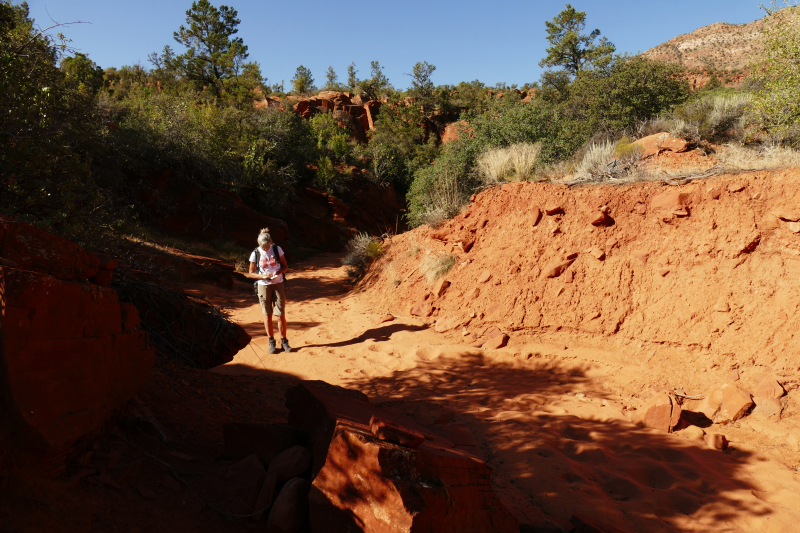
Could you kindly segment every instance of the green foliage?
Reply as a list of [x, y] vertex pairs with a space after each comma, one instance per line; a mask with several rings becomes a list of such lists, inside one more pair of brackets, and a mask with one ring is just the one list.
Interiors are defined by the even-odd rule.
[[573, 119], [580, 121], [584, 129], [591, 132], [605, 131], [610, 132], [630, 131], [639, 122], [668, 110], [686, 101], [690, 94], [687, 80], [680, 77], [682, 70], [678, 65], [659, 62], [640, 56], [631, 57], [619, 56], [607, 68], [584, 71], [577, 76], [575, 81], [569, 88], [569, 96], [565, 109]]
[[323, 153], [337, 161], [344, 162], [351, 153], [353, 149], [349, 142], [350, 135], [348, 130], [340, 126], [330, 113], [320, 113], [313, 116], [309, 121], [310, 128], [317, 141], [317, 148]]
[[724, 95], [700, 92], [697, 97], [676, 108], [672, 115], [675, 120], [671, 129], [674, 134], [695, 142], [703, 139], [718, 142], [724, 142], [733, 138], [737, 140], [743, 138], [745, 122], [744, 116], [751, 109], [753, 97], [748, 93], [731, 93]]
[[765, 29], [763, 33], [764, 45], [764, 53], [753, 67], [752, 81], [757, 88], [754, 92], [752, 106], [746, 118], [752, 125], [749, 137], [755, 140], [763, 130], [774, 141], [796, 147], [800, 145], [800, 65], [800, 8], [786, 2], [782, 8], [774, 1], [771, 8], [766, 8], [767, 13]]
[[96, 224], [112, 224], [112, 215], [94, 180], [88, 161], [81, 154], [97, 142], [96, 129], [98, 120], [92, 109], [91, 92], [67, 79], [66, 73], [57, 67], [58, 53], [64, 49], [53, 42], [51, 38], [35, 29], [26, 4], [16, 6], [5, 0], [0, 3], [0, 107], [3, 111], [0, 115], [0, 212], [58, 233], [81, 233]]
[[297, 69], [295, 75], [291, 80], [293, 91], [296, 95], [304, 96], [309, 94], [316, 89], [313, 84], [314, 82], [311, 71], [307, 68], [301, 65]]
[[353, 90], [358, 86], [359, 82], [357, 76], [357, 72], [358, 72], [355, 68], [355, 64], [353, 61], [347, 68], [347, 73], [348, 77], [347, 86], [348, 89]]
[[222, 88], [222, 80], [228, 79], [238, 74], [244, 61], [248, 56], [247, 47], [240, 38], [233, 37], [238, 31], [237, 27], [241, 21], [237, 17], [237, 10], [224, 5], [217, 9], [207, 0], [194, 1], [190, 9], [186, 11], [186, 21], [188, 28], [182, 25], [174, 35], [176, 41], [187, 48], [186, 53], [174, 57], [174, 66], [199, 89], [206, 87], [217, 96]]
[[412, 69], [411, 80], [412, 86], [410, 90], [411, 94], [419, 98], [428, 98], [432, 96], [435, 87], [431, 79], [432, 73], [436, 70], [436, 66], [430, 64], [426, 62], [417, 62]]
[[326, 82], [324, 88], [326, 90], [340, 90], [340, 85], [338, 81], [338, 77], [335, 71], [332, 66], [329, 66], [326, 72]]
[[104, 85], [104, 71], [92, 61], [84, 54], [80, 53], [76, 53], [73, 57], [67, 57], [62, 60], [61, 64], [61, 68], [64, 72], [67, 80], [77, 85], [78, 89], [87, 91], [92, 94], [96, 94]]
[[550, 46], [547, 50], [547, 56], [538, 63], [543, 67], [562, 67], [569, 73], [574, 75], [590, 66], [603, 67], [610, 62], [615, 48], [605, 37], [595, 42], [601, 33], [598, 28], [587, 34], [581, 33], [585, 26], [586, 12], [577, 11], [568, 3], [565, 9], [550, 21], [546, 21], [547, 36]]
[[383, 66], [380, 65], [378, 61], [371, 61], [371, 78], [359, 81], [357, 85], [362, 95], [368, 99], [377, 100], [386, 94], [386, 90], [390, 88], [388, 79], [383, 72]]

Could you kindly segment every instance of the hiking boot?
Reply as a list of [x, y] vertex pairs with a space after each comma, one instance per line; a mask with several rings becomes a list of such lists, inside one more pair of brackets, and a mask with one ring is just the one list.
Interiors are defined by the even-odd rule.
[[275, 340], [274, 338], [269, 338], [269, 342], [268, 351], [269, 354], [274, 354], [277, 352]]
[[288, 340], [285, 338], [283, 338], [282, 341], [282, 347], [284, 351], [284, 352], [288, 353], [292, 351], [292, 349], [289, 345]]

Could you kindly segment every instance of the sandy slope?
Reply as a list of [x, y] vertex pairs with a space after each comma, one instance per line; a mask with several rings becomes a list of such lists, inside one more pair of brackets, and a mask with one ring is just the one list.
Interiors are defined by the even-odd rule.
[[563, 519], [576, 512], [595, 516], [629, 531], [794, 531], [800, 517], [800, 485], [796, 472], [799, 455], [785, 445], [785, 435], [768, 425], [754, 427], [746, 419], [724, 428], [706, 428], [707, 432], [724, 432], [732, 442], [726, 453], [710, 449], [703, 442], [633, 426], [631, 409], [650, 386], [661, 385], [659, 375], [639, 346], [584, 334], [543, 333], [499, 350], [489, 351], [460, 344], [460, 335], [436, 333], [424, 319], [406, 316], [384, 323], [377, 323], [391, 305], [386, 296], [376, 299], [376, 290], [346, 294], [340, 288], [346, 277], [335, 256], [323, 256], [303, 265], [290, 277], [288, 316], [294, 353], [267, 355], [259, 307], [245, 296], [249, 288], [242, 282], [234, 293], [211, 287], [200, 288], [255, 337], [233, 362], [214, 370], [218, 373], [248, 375], [290, 374], [303, 379], [319, 379], [366, 392], [375, 401], [412, 416], [462, 444], [475, 446], [495, 470], [493, 484], [506, 505], [517, 507], [533, 507]]

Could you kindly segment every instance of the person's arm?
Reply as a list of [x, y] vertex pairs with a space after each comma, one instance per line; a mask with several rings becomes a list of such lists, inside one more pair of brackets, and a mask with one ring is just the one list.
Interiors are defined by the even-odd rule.
[[280, 255], [280, 262], [282, 266], [282, 268], [280, 269], [276, 275], [279, 275], [284, 273], [288, 270], [288, 266], [284, 255]]

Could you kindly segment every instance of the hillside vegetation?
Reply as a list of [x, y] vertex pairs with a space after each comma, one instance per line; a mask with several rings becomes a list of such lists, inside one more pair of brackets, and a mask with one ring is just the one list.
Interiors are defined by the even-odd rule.
[[[380, 187], [392, 186], [406, 202], [408, 222], [413, 226], [454, 216], [473, 192], [496, 181], [562, 178], [573, 173], [593, 147], [667, 129], [685, 139], [796, 145], [798, 110], [794, 74], [775, 65], [796, 63], [799, 51], [781, 45], [796, 36], [796, 14], [786, 10], [768, 10], [767, 19], [782, 21], [762, 36], [752, 36], [762, 22], [753, 23], [750, 41], [769, 51], [750, 83], [735, 91], [710, 83], [703, 91], [691, 91], [684, 64], [662, 61], [671, 58], [649, 52], [639, 56], [619, 55], [598, 29], [585, 34], [586, 14], [568, 6], [547, 25], [549, 45], [541, 64], [548, 68], [537, 83], [489, 87], [478, 80], [454, 85], [434, 85], [435, 66], [423, 61], [413, 65], [410, 87], [402, 89], [391, 84], [378, 61], [372, 61], [368, 78], [360, 79], [353, 63], [342, 82], [331, 66], [320, 89], [309, 69], [299, 66], [290, 88], [267, 82], [258, 63], [248, 61], [248, 47], [236, 34], [240, 22], [236, 9], [202, 0], [192, 3], [174, 37], [182, 52], [166, 47], [148, 57], [151, 64], [103, 68], [35, 24], [25, 5], [3, 0], [0, 4], [0, 105], [9, 112], [0, 117], [0, 179], [1, 213], [71, 237], [128, 232], [151, 224], [153, 214], [142, 205], [137, 194], [155, 174], [167, 170], [201, 188], [236, 192], [254, 209], [279, 218], [290, 208], [297, 187], [312, 187], [336, 196], [356, 179], [366, 179]], [[344, 117], [320, 106], [299, 114], [296, 104], [322, 91], [337, 91], [379, 109], [364, 139], [354, 136]], [[488, 170], [488, 153], [519, 145], [535, 149], [514, 148], [499, 171]], [[449, 123], [456, 140], [441, 142]], [[511, 153], [525, 154], [526, 161], [507, 159]]]

